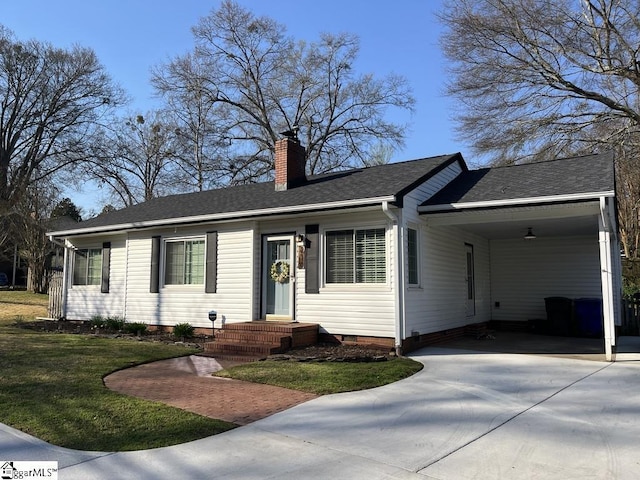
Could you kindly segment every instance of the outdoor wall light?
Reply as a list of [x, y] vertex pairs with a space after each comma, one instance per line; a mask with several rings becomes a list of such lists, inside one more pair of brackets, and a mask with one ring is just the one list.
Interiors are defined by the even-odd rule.
[[525, 240], [531, 240], [536, 239], [536, 235], [532, 232], [532, 228], [530, 227], [528, 227], [528, 229], [527, 233], [524, 237]]

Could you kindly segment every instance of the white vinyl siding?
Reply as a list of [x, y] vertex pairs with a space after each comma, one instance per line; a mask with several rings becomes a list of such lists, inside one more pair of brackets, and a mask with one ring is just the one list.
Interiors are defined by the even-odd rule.
[[[490, 320], [491, 308], [489, 241], [485, 238], [470, 233], [455, 227], [430, 227], [427, 217], [418, 214], [417, 209], [420, 204], [435, 194], [460, 174], [462, 170], [458, 162], [450, 165], [405, 196], [403, 204], [402, 218], [405, 227], [404, 276], [408, 287], [404, 293], [404, 313], [405, 321], [404, 338], [410, 337], [413, 333], [426, 334]], [[475, 316], [467, 316], [467, 304], [468, 288], [466, 278], [467, 264], [465, 244], [473, 245], [474, 259], [474, 274]], [[417, 230], [418, 258], [418, 284], [413, 284], [413, 256], [410, 250], [409, 229]]]
[[[305, 234], [305, 225], [319, 224], [321, 245], [320, 252], [320, 275], [322, 282], [319, 293], [309, 294], [305, 293], [305, 283], [308, 270], [295, 268], [295, 319], [302, 322], [319, 323], [321, 332], [336, 335], [351, 335], [393, 338], [395, 330], [394, 321], [394, 281], [392, 273], [398, 254], [393, 254], [395, 241], [389, 223], [389, 218], [379, 209], [366, 212], [311, 216], [294, 223], [289, 220], [272, 220], [259, 223], [260, 236], [285, 233]], [[384, 230], [386, 238], [385, 267], [387, 273], [386, 283], [349, 283], [329, 284], [325, 282], [325, 251], [326, 233], [332, 231], [357, 230], [368, 230], [372, 228]], [[255, 302], [259, 306], [260, 296], [260, 289], [258, 284], [254, 290], [256, 291]]]
[[79, 249], [74, 251], [73, 281], [73, 285], [101, 285], [102, 257], [102, 248], [90, 248], [88, 249]]
[[[160, 288], [159, 293], [150, 293], [151, 236], [162, 235], [164, 240], [172, 240], [173, 230], [167, 231], [137, 232], [130, 234], [129, 241], [127, 303], [126, 317], [128, 321], [141, 321], [146, 323], [172, 326], [178, 323], [188, 322], [197, 327], [212, 327], [211, 323], [208, 319], [208, 312], [215, 309], [218, 313], [217, 327], [221, 326], [223, 321], [229, 323], [254, 320], [252, 313], [252, 289], [254, 232], [250, 226], [239, 224], [232, 227], [215, 226], [218, 241], [217, 250], [217, 293], [205, 293], [204, 284], [196, 285], [171, 285], [166, 288]], [[205, 227], [186, 229], [180, 233], [182, 239], [190, 235], [197, 236], [214, 227]]]
[[[436, 332], [490, 320], [490, 278], [489, 241], [483, 238], [453, 227], [422, 227], [420, 231], [420, 264], [423, 288], [419, 289], [408, 289], [405, 294], [406, 338], [414, 332], [421, 334]], [[474, 258], [475, 296], [475, 316], [469, 317], [466, 310], [468, 290], [466, 278], [467, 269], [466, 244], [473, 245]]]
[[[417, 187], [404, 198], [404, 207], [403, 212], [417, 214], [417, 206], [423, 202], [430, 198], [447, 185], [461, 173], [462, 169], [458, 162], [454, 162], [430, 178], [423, 184]], [[415, 202], [416, 211], [414, 208], [413, 202]]]
[[[126, 273], [126, 242], [124, 236], [103, 237], [100, 241], [111, 241], [111, 246], [109, 276], [109, 293], [101, 293], [100, 289], [101, 267], [97, 271], [98, 282], [94, 285], [73, 285], [73, 271], [69, 274], [68, 279], [71, 285], [67, 292], [67, 299], [66, 318], [73, 320], [87, 320], [95, 315], [124, 317], [124, 312]], [[96, 243], [92, 241], [84, 241], [79, 239], [74, 242], [74, 247], [80, 249], [93, 249]], [[100, 255], [100, 266], [102, 264]]]
[[[595, 235], [583, 237], [551, 237], [545, 238], [541, 236], [534, 240], [526, 241], [520, 238], [511, 240], [495, 240], [491, 242], [491, 262], [492, 316], [493, 320], [520, 321], [546, 318], [545, 298], [557, 296], [572, 298], [602, 298], [598, 237]], [[500, 303], [498, 308], [495, 302]]]

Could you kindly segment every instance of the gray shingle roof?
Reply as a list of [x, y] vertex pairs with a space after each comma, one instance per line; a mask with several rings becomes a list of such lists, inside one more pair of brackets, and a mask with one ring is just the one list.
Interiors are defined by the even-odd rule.
[[156, 198], [146, 202], [96, 217], [78, 224], [78, 229], [84, 231], [94, 228], [100, 230], [113, 226], [115, 230], [121, 226], [192, 217], [224, 215], [245, 212], [256, 212], [263, 210], [312, 205], [395, 196], [398, 203], [402, 202], [403, 195], [446, 166], [456, 161], [463, 161], [460, 154], [454, 154], [357, 169], [309, 177], [303, 185], [284, 191], [275, 191], [274, 182], [270, 182], [237, 186], [214, 190]]
[[615, 191], [615, 179], [613, 154], [608, 153], [504, 167], [487, 168], [465, 171], [435, 195], [426, 201], [420, 206], [444, 206], [458, 203], [496, 201], [504, 200], [606, 192]]
[[57, 231], [74, 229], [80, 226], [81, 224], [75, 220], [68, 216], [61, 217], [57, 217], [49, 220], [48, 225], [49, 230], [57, 230]]

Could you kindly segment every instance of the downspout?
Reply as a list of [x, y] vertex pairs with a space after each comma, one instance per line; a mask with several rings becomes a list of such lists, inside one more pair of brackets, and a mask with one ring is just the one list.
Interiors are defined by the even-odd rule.
[[125, 241], [125, 269], [123, 291], [124, 291], [123, 298], [122, 313], [122, 317], [126, 322], [128, 310], [128, 301], [129, 271], [128, 269], [129, 265], [130, 243], [130, 237], [131, 233], [127, 231]]
[[400, 216], [391, 211], [387, 201], [383, 201], [382, 206], [383, 213], [392, 221], [393, 227], [393, 236], [395, 240], [395, 247], [397, 254], [395, 265], [393, 269], [393, 283], [395, 288], [394, 309], [395, 333], [395, 351], [398, 356], [402, 356], [402, 341], [404, 337], [404, 319], [403, 296], [403, 286], [400, 281], [403, 279], [404, 261], [404, 244], [402, 236], [403, 229], [400, 226]]

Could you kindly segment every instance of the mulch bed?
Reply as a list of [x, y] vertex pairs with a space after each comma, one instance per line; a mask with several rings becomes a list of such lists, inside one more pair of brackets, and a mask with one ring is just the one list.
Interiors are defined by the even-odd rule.
[[283, 354], [278, 354], [267, 357], [268, 360], [284, 360], [305, 362], [314, 361], [355, 362], [376, 362], [385, 361], [396, 356], [394, 352], [387, 349], [374, 348], [369, 346], [320, 343], [312, 346], [292, 349]]
[[93, 329], [90, 322], [74, 321], [39, 320], [32, 322], [17, 323], [16, 326], [27, 329], [52, 333], [61, 333], [91, 335], [106, 338], [113, 338], [130, 339], [136, 341], [159, 342], [170, 344], [177, 344], [195, 348], [203, 349], [204, 343], [212, 341], [212, 337], [204, 335], [196, 335], [184, 340], [176, 337], [170, 333], [159, 331], [147, 331], [140, 335], [131, 334], [103, 329]]
[[[177, 344], [195, 348], [203, 349], [205, 343], [213, 340], [211, 336], [203, 335], [197, 335], [184, 341], [175, 337], [171, 333], [158, 331], [148, 331], [140, 335], [128, 334], [126, 333], [92, 329], [90, 322], [72, 321], [39, 320], [32, 322], [17, 323], [18, 327], [44, 332], [92, 335], [100, 337], [130, 339], [134, 341], [142, 341], [161, 342], [169, 344]], [[324, 361], [343, 362], [374, 362], [385, 361], [396, 356], [395, 352], [385, 349], [359, 345], [349, 345], [329, 343], [321, 343], [311, 346], [292, 349], [283, 354], [270, 355], [264, 359], [279, 361], [293, 361], [308, 362], [313, 361], [320, 362]]]

